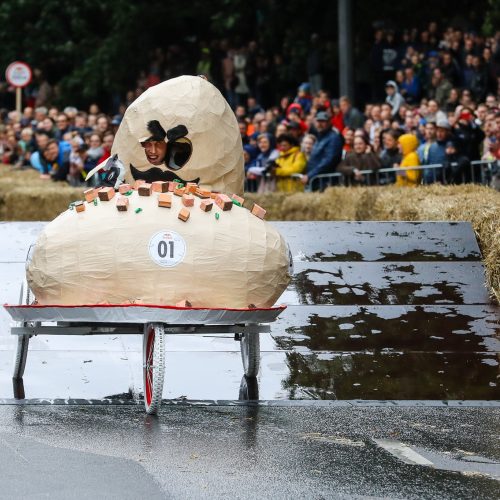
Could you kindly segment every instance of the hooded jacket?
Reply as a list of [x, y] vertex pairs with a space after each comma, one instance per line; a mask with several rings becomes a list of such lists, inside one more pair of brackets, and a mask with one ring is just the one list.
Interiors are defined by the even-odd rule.
[[289, 177], [293, 174], [303, 174], [307, 163], [307, 159], [298, 146], [294, 146], [285, 152], [281, 151], [278, 158], [275, 161], [277, 167], [275, 171], [275, 175], [277, 179], [277, 191], [288, 192], [301, 191], [305, 188], [299, 180]]
[[416, 166], [420, 166], [418, 155], [416, 152], [418, 145], [418, 140], [416, 136], [412, 134], [404, 134], [399, 137], [398, 141], [401, 147], [403, 158], [399, 168], [407, 169], [406, 175], [397, 175], [396, 184], [398, 186], [417, 186], [421, 180], [421, 170], [411, 170], [410, 167]]
[[392, 109], [392, 117], [396, 116], [398, 112], [400, 107], [405, 101], [403, 97], [399, 92], [398, 86], [395, 81], [391, 80], [386, 82], [386, 87], [391, 87], [395, 89], [394, 95], [387, 95], [385, 102], [391, 105]]

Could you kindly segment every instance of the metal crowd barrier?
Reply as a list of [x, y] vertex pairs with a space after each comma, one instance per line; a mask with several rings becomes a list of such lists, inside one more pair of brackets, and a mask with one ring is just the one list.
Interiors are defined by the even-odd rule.
[[[362, 181], [355, 181], [352, 176], [346, 176], [337, 172], [317, 175], [309, 180], [305, 187], [305, 191], [322, 191], [328, 187], [337, 186], [366, 185], [364, 186], [393, 184], [396, 180], [400, 168], [384, 168], [376, 170], [363, 170], [359, 172], [363, 175]], [[461, 171], [461, 183], [473, 183], [489, 185], [494, 175], [500, 171], [499, 166], [499, 162], [495, 160], [489, 161], [470, 161], [468, 172]], [[446, 172], [443, 164], [433, 164], [412, 167], [404, 170], [422, 171], [421, 184], [429, 184], [437, 182], [446, 183]], [[251, 180], [245, 179], [245, 192], [257, 192], [259, 180]], [[290, 176], [300, 183], [301, 174], [294, 174]], [[452, 163], [451, 166], [456, 166], [456, 163]]]
[[[328, 187], [337, 186], [364, 185], [385, 185], [394, 183], [396, 178], [397, 173], [402, 170], [399, 168], [386, 168], [375, 170], [363, 170], [359, 172], [363, 175], [363, 180], [359, 181], [355, 181], [353, 177], [344, 175], [340, 173], [335, 173], [321, 174], [310, 179], [307, 184], [305, 190], [308, 191], [322, 191]], [[490, 161], [470, 161], [469, 173], [470, 177], [469, 179], [465, 172], [461, 172], [462, 183], [476, 183], [485, 185], [489, 185], [493, 176], [498, 170], [498, 163], [496, 160]], [[426, 184], [438, 182], [446, 183], [446, 172], [443, 164], [434, 164], [411, 167], [404, 170], [417, 170], [422, 171], [421, 183]], [[452, 163], [451, 166], [456, 166], [456, 163]], [[432, 180], [427, 179], [429, 174]]]

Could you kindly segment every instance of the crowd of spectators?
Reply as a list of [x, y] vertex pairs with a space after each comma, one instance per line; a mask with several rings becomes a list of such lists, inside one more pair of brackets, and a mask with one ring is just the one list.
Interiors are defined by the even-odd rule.
[[[500, 32], [489, 38], [450, 27], [440, 33], [435, 22], [422, 31], [408, 30], [397, 35], [391, 31], [376, 31], [369, 62], [372, 96], [361, 112], [346, 95], [335, 99], [324, 87], [321, 45], [313, 36], [302, 83], [291, 93], [285, 83], [277, 95], [269, 91], [270, 82], [282, 61], [265, 56], [254, 41], [235, 50], [224, 41], [201, 48], [196, 71], [218, 86], [234, 109], [242, 137], [248, 190], [263, 192], [278, 190], [287, 192], [301, 190], [318, 174], [340, 173], [351, 185], [367, 181], [367, 170], [395, 169], [391, 174], [377, 177], [377, 182], [412, 186], [424, 182], [462, 183], [476, 180], [470, 162], [480, 160], [493, 162], [500, 159]], [[109, 156], [115, 134], [127, 105], [149, 87], [186, 70], [174, 51], [165, 58], [160, 51], [155, 51], [149, 70], [140, 75], [135, 89], [128, 92], [118, 114], [112, 117], [102, 113], [94, 103], [86, 112], [70, 107], [60, 109], [38, 98], [20, 114], [15, 111], [0, 111], [0, 160], [17, 168], [36, 168], [42, 178], [66, 181], [73, 185], [82, 184], [91, 169]], [[434, 168], [414, 170], [410, 167], [444, 165], [438, 176]]]
[[87, 173], [97, 165], [109, 157], [115, 134], [121, 121], [121, 116], [110, 117], [100, 111], [97, 105], [93, 104], [87, 112], [69, 106], [61, 110], [56, 107], [49, 108], [42, 106], [34, 108], [26, 106], [21, 114], [16, 111], [0, 111], [0, 159], [2, 163], [11, 165], [15, 169], [33, 168], [39, 172], [42, 179], [67, 182], [75, 186], [84, 184]]
[[[282, 98], [280, 104], [264, 110], [253, 97], [248, 97], [246, 107], [238, 105], [236, 111], [244, 144], [248, 189], [265, 192], [272, 189], [299, 190], [318, 174], [339, 173], [344, 177], [334, 182], [361, 183], [395, 183], [399, 185], [412, 186], [425, 182], [461, 183], [482, 180], [480, 165], [470, 163], [481, 160], [494, 164], [500, 157], [500, 32], [489, 38], [449, 27], [442, 33], [438, 33], [437, 24], [432, 22], [425, 31], [403, 31], [398, 42], [393, 31], [376, 31], [370, 58], [372, 100], [360, 112], [345, 95], [336, 100], [324, 89], [314, 90], [313, 78], [299, 85], [295, 96]], [[392, 172], [376, 175], [380, 169], [394, 169]], [[284, 184], [282, 179], [291, 176], [295, 181]], [[495, 164], [488, 172], [495, 172]]]

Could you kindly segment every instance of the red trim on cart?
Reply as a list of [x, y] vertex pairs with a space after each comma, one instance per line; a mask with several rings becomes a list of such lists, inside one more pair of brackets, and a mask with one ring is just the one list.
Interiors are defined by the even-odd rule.
[[7, 309], [12, 308], [32, 309], [55, 308], [114, 308], [137, 307], [153, 308], [157, 309], [174, 310], [198, 310], [221, 311], [233, 311], [237, 312], [242, 311], [265, 311], [284, 310], [287, 306], [283, 305], [267, 308], [218, 308], [196, 307], [188, 307], [190, 308], [166, 305], [144, 304], [96, 304], [74, 305], [59, 305], [55, 304], [47, 305], [20, 305], [4, 304], [3, 307]]

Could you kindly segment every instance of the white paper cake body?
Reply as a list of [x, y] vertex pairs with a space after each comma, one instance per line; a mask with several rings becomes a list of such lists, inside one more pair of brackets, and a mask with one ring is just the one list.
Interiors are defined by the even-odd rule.
[[[158, 207], [158, 193], [144, 198], [134, 191], [129, 197], [130, 205], [127, 212], [119, 212], [116, 207], [117, 194], [110, 202], [85, 203], [86, 211], [67, 210], [46, 226], [38, 239], [27, 273], [28, 282], [39, 304], [72, 304], [123, 303], [141, 301], [146, 304], [162, 304], [173, 305], [182, 300], [189, 300], [194, 307], [216, 307], [241, 308], [253, 304], [259, 307], [271, 307], [289, 283], [289, 258], [287, 246], [281, 235], [268, 223], [252, 215], [247, 209], [234, 205], [230, 211], [222, 212], [215, 204], [211, 212], [204, 212], [199, 208], [201, 199], [195, 198], [195, 206], [190, 208], [190, 218], [186, 223], [178, 219], [178, 213], [183, 206], [180, 197], [172, 195], [172, 208]], [[164, 243], [159, 243], [158, 233], [165, 235]]]

